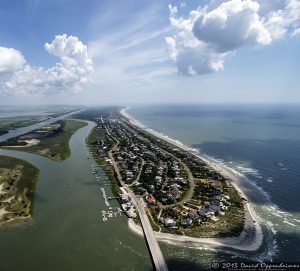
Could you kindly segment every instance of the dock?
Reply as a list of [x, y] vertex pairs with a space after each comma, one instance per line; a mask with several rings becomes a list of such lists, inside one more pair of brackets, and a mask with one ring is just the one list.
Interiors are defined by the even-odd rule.
[[109, 219], [112, 218], [116, 218], [118, 216], [122, 216], [123, 211], [119, 208], [116, 208], [116, 211], [109, 210], [109, 211], [102, 210], [102, 215], [103, 219], [102, 217], [103, 222], [105, 222]]
[[110, 207], [110, 205], [108, 201], [108, 199], [106, 195], [105, 189], [103, 188], [101, 188], [102, 194], [105, 201], [106, 206], [109, 207]]
[[120, 198], [118, 197], [107, 197], [108, 200], [113, 200], [114, 199], [118, 200]]

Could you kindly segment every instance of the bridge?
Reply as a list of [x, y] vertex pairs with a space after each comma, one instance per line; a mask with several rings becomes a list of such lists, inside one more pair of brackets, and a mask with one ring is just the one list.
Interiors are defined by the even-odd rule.
[[145, 238], [146, 238], [152, 259], [155, 266], [156, 271], [168, 271], [168, 269], [164, 258], [156, 238], [152, 229], [152, 227], [149, 220], [144, 208], [143, 203], [144, 205], [142, 198], [141, 200], [137, 199], [135, 195], [130, 191], [130, 194], [132, 198], [132, 200], [136, 207], [141, 221], [144, 234]]

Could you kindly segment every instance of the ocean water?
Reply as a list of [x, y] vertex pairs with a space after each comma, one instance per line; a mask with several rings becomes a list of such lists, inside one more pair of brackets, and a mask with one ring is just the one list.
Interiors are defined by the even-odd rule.
[[238, 173], [246, 176], [247, 180], [240, 184], [241, 188], [252, 201], [256, 212], [263, 227], [265, 238], [262, 248], [254, 253], [248, 253], [227, 251], [223, 249], [214, 251], [198, 250], [186, 248], [182, 249], [168, 245], [163, 245], [163, 250], [167, 257], [175, 259], [174, 264], [176, 270], [183, 270], [192, 262], [197, 262], [203, 263], [203, 259], [225, 261], [245, 260], [262, 261], [282, 261], [287, 262], [300, 261], [300, 126], [300, 107], [294, 106], [274, 105], [270, 106], [262, 105], [189, 105], [161, 106], [132, 106], [127, 112], [147, 127], [181, 142], [186, 145], [196, 149], [202, 154], [206, 155]]

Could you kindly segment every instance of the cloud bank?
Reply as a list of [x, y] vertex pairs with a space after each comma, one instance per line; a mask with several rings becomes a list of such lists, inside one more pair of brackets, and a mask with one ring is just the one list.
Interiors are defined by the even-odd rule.
[[0, 75], [3, 73], [7, 73], [12, 72], [20, 68], [24, 65], [25, 61], [25, 60], [22, 54], [18, 51], [12, 48], [0, 47]]
[[176, 64], [179, 72], [186, 75], [192, 75], [209, 73], [223, 70], [225, 61], [231, 56], [240, 48], [246, 46], [251, 47], [264, 46], [268, 45], [277, 40], [296, 35], [300, 25], [300, 1], [296, 0], [284, 0], [280, 4], [276, 1], [263, 7], [258, 1], [253, 0], [231, 0], [227, 1], [213, 1], [209, 4], [191, 11], [187, 17], [178, 16], [179, 11], [176, 6], [169, 5], [170, 15], [170, 22], [175, 31], [175, 34], [165, 38], [169, 48], [170, 56]]
[[[28, 64], [27, 65], [22, 53], [14, 49], [0, 47], [0, 77], [3, 73], [4, 79], [0, 88], [0, 93], [28, 95], [26, 94], [43, 94], [50, 95], [56, 93], [71, 91], [79, 91], [81, 87], [91, 81], [91, 75], [93, 71], [93, 64], [88, 55], [87, 48], [77, 37], [65, 35], [57, 35], [51, 43], [46, 43], [44, 47], [48, 53], [59, 58], [59, 62], [50, 68], [38, 67], [33, 67]], [[6, 56], [2, 59], [2, 54]]]

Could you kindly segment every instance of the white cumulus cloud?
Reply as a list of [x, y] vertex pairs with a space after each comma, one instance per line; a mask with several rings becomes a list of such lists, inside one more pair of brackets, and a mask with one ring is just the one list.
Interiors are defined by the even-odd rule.
[[91, 75], [93, 71], [93, 64], [88, 55], [87, 48], [77, 37], [69, 36], [65, 35], [57, 35], [51, 43], [46, 43], [45, 48], [47, 52], [59, 58], [59, 62], [51, 68], [37, 67], [33, 67], [28, 64], [19, 69], [15, 69], [11, 75], [2, 85], [1, 90], [5, 93], [22, 94], [22, 95], [39, 93], [40, 94], [50, 94], [68, 91], [76, 91], [80, 90], [82, 86], [91, 81]]
[[300, 35], [300, 28], [298, 28], [294, 30], [292, 34], [292, 38], [293, 37]]
[[0, 74], [3, 73], [14, 72], [14, 71], [19, 69], [25, 64], [25, 60], [23, 56], [19, 51], [12, 48], [0, 47]]
[[300, 26], [300, 0], [284, 0], [284, 4], [281, 8], [277, 9], [275, 8], [265, 15], [265, 25], [274, 40], [285, 38], [286, 36], [293, 35], [294, 30]]
[[173, 35], [166, 38], [171, 58], [175, 61], [179, 72], [188, 75], [203, 74], [223, 70], [226, 59], [231, 56], [241, 47], [246, 46], [251, 47], [264, 46], [270, 44], [275, 40], [281, 39], [287, 36], [295, 34], [295, 29], [299, 28], [300, 12], [300, 0], [286, 0], [279, 4], [276, 0], [273, 5], [269, 4], [264, 6], [261, 11], [259, 1], [251, 0], [238, 0], [218, 1], [212, 0], [209, 4], [191, 11], [186, 17], [178, 16], [180, 10], [176, 7], [169, 4], [170, 16], [170, 22], [176, 32]]
[[215, 46], [217, 50], [221, 52], [233, 50], [246, 44], [269, 44], [271, 41], [270, 33], [266, 30], [258, 14], [259, 8], [259, 4], [250, 0], [234, 0], [225, 2], [215, 9], [209, 12], [203, 10], [199, 11], [199, 16], [195, 22], [193, 28], [193, 33], [198, 39]]

